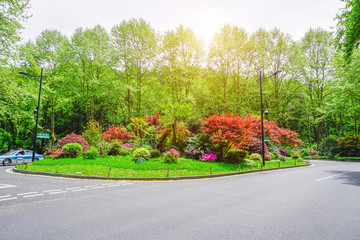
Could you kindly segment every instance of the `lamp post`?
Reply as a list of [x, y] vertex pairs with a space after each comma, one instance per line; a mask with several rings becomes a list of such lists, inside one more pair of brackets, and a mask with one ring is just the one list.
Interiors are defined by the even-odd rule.
[[36, 111], [36, 122], [34, 134], [33, 145], [32, 161], [33, 163], [35, 158], [36, 142], [37, 136], [38, 124], [39, 114], [40, 106], [40, 102], [41, 90], [43, 74], [43, 68], [41, 68], [41, 75], [39, 76], [30, 75], [29, 73], [25, 72], [20, 72], [20, 74], [21, 74], [33, 77], [40, 77], [40, 82], [38, 98], [38, 102], [37, 106], [34, 110], [34, 114]]
[[267, 115], [269, 113], [266, 109], [265, 110], [263, 106], [262, 91], [262, 80], [264, 80], [273, 76], [278, 75], [281, 71], [282, 70], [277, 70], [270, 76], [263, 78], [262, 77], [262, 71], [259, 71], [260, 77], [260, 98], [261, 102], [260, 106], [261, 112], [261, 131], [262, 149], [262, 163], [264, 167], [265, 165], [265, 151], [264, 134], [263, 118], [263, 114]]

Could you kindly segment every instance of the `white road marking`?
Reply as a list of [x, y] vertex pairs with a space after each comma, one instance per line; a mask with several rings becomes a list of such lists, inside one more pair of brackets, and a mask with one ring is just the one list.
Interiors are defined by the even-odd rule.
[[86, 188], [90, 188], [100, 186], [98, 185], [93, 185], [89, 186], [83, 186]]
[[75, 189], [70, 191], [74, 192], [83, 191], [90, 190], [88, 189]]
[[11, 195], [2, 195], [4, 196], [0, 196], [0, 198], [5, 198], [13, 196]]
[[48, 190], [42, 191], [45, 193], [58, 192], [62, 190], [60, 189], [56, 189], [54, 190]]
[[74, 187], [70, 188], [65, 188], [65, 190], [74, 190], [82, 188], [80, 187]]
[[69, 191], [61, 191], [59, 192], [53, 192], [49, 193], [50, 195], [55, 194], [67, 193]]
[[40, 196], [43, 196], [45, 194], [34, 194], [32, 195], [28, 195], [22, 197], [25, 198]]
[[40, 192], [28, 192], [26, 193], [20, 193], [16, 195], [20, 196], [32, 194], [36, 194]]
[[109, 185], [106, 187], [117, 187], [122, 185]]
[[351, 172], [360, 171], [360, 169], [355, 169], [357, 170], [353, 170], [338, 174], [333, 175], [326, 177], [318, 179], [315, 181], [317, 182], [331, 178], [345, 174]]
[[93, 187], [88, 189], [99, 189], [104, 188], [104, 186], [100, 186], [98, 187]]
[[12, 188], [17, 187], [16, 185], [4, 184], [0, 183], [0, 189], [8, 188]]
[[17, 197], [11, 197], [13, 198], [8, 198], [0, 199], [0, 201], [4, 201], [13, 200], [17, 199]]

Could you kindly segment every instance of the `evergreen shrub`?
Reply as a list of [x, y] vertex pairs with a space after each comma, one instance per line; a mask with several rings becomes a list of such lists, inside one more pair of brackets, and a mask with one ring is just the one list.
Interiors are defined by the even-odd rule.
[[144, 148], [138, 148], [136, 149], [135, 149], [132, 155], [133, 155], [133, 159], [137, 160], [137, 159], [141, 158], [148, 159], [152, 156], [151, 155], [148, 149]]
[[66, 152], [62, 153], [62, 157], [73, 158], [75, 158], [81, 155], [83, 150], [82, 146], [78, 143], [68, 143], [70, 144], [66, 144], [62, 149]]
[[84, 152], [84, 154], [85, 158], [90, 159], [95, 159], [99, 157], [100, 157], [99, 151], [96, 148], [92, 147], [90, 149]]
[[228, 163], [237, 164], [239, 164], [245, 161], [243, 160], [246, 159], [249, 155], [247, 151], [239, 149], [230, 149], [226, 154], [224, 158], [224, 161]]

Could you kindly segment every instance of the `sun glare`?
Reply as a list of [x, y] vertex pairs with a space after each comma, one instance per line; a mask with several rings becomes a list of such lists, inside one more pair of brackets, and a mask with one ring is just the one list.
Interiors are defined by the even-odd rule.
[[220, 9], [210, 8], [209, 9], [205, 9], [199, 12], [194, 13], [193, 21], [190, 23], [190, 27], [193, 29], [199, 39], [200, 38], [207, 46], [211, 41], [216, 32], [219, 32], [221, 27], [226, 23], [228, 22], [228, 18], [224, 12]]

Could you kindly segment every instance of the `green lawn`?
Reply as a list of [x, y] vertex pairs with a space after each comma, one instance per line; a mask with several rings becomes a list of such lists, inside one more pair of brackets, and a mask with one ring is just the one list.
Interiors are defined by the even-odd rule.
[[[213, 174], [234, 172], [239, 170], [239, 165], [215, 162], [216, 163], [209, 163], [182, 158], [179, 159], [177, 164], [171, 164], [163, 163], [161, 158], [154, 158], [140, 164], [135, 163], [130, 156], [126, 156], [122, 157], [118, 156], [111, 156], [107, 157], [103, 157], [93, 160], [81, 158], [69, 159], [45, 159], [26, 165], [17, 166], [17, 169], [46, 172], [56, 173], [59, 167], [59, 173], [86, 176], [108, 176], [110, 167], [111, 167], [110, 177], [166, 177], [169, 168], [169, 176], [180, 176], [203, 175], [210, 174], [210, 168], [212, 173]], [[241, 171], [253, 170], [262, 168], [260, 162], [256, 162], [256, 165], [252, 166], [241, 164]], [[281, 167], [294, 165], [294, 160], [289, 159], [285, 162], [280, 162]], [[266, 162], [265, 168], [274, 168], [278, 167], [278, 162]], [[307, 162], [297, 162], [296, 165], [305, 164]]]

